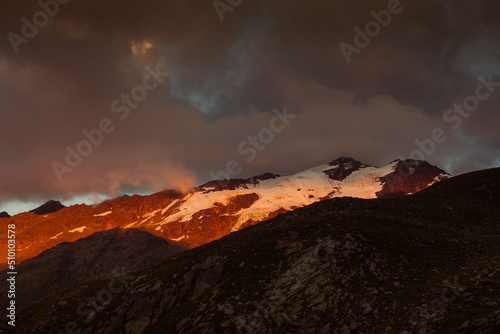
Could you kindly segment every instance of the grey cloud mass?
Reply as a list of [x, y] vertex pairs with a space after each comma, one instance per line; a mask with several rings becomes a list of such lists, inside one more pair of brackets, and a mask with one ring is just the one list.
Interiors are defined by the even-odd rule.
[[[243, 1], [220, 18], [211, 0], [135, 1], [30, 0], [5, 3], [0, 16], [0, 203], [15, 200], [65, 199], [93, 193], [113, 196], [123, 192], [154, 191], [170, 187], [183, 190], [210, 179], [210, 173], [225, 170], [228, 161], [237, 160], [242, 170], [236, 177], [245, 177], [265, 172], [291, 173], [346, 155], [374, 165], [383, 165], [399, 157], [408, 157], [438, 128], [443, 130], [447, 138], [423, 158], [455, 174], [500, 165], [500, 86], [472, 112], [464, 113], [457, 128], [459, 113], [447, 122], [442, 116], [476, 92], [479, 76], [500, 83], [500, 3], [493, 1], [403, 1], [398, 4], [402, 8], [369, 44], [353, 54], [349, 65], [339, 45], [343, 42], [355, 46], [355, 26], [364, 31], [366, 23], [375, 20], [372, 13], [387, 9], [390, 1]], [[296, 117], [250, 161], [237, 148], [268, 125], [275, 109], [285, 108]], [[109, 119], [113, 128], [76, 167], [63, 173], [62, 183], [54, 169], [54, 161], [66, 165], [67, 147], [75, 148], [86, 138], [82, 131], [99, 128], [102, 119]], [[57, 13], [27, 42], [12, 46], [12, 32], [22, 37], [23, 17], [33, 23], [33, 15], [42, 10], [41, 4], [57, 4]], [[160, 68], [169, 74], [140, 101], [129, 101], [133, 92], [139, 94], [147, 76], [149, 85], [155, 83], [148, 69]]]

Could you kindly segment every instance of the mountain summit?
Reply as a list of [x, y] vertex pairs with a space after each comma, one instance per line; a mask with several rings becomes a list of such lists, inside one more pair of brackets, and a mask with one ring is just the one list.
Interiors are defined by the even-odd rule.
[[38, 207], [37, 208], [30, 211], [31, 212], [38, 215], [43, 215], [61, 210], [62, 209], [66, 207], [58, 201], [50, 200], [49, 201]]

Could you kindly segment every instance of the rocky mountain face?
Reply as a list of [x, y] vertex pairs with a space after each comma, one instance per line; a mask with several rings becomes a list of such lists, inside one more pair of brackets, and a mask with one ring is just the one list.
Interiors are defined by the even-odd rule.
[[354, 172], [355, 172], [362, 168], [373, 167], [373, 166], [363, 164], [360, 162], [351, 158], [345, 157], [341, 157], [329, 163], [330, 168], [324, 170], [324, 173], [327, 174], [330, 179], [340, 181], [344, 180]]
[[7, 218], [11, 217], [8, 213], [4, 211], [5, 212], [0, 212], [0, 218]]
[[[19, 311], [15, 333], [59, 333], [66, 327], [83, 334], [96, 333], [278, 333], [499, 333], [500, 324], [500, 168], [462, 175], [444, 180], [414, 195], [392, 198], [367, 200], [352, 198], [332, 198], [301, 208], [231, 234], [213, 242], [175, 255], [150, 268], [120, 276], [122, 289], [111, 292], [109, 279], [78, 285]], [[0, 328], [7, 328], [4, 321]]]
[[[22, 213], [3, 220], [3, 224], [15, 224], [17, 253], [16, 252], [17, 263], [21, 262], [34, 257], [44, 251], [64, 242], [72, 242], [98, 232], [124, 226], [128, 222], [139, 218], [157, 208], [167, 206], [175, 198], [180, 198], [181, 194], [171, 191], [166, 191], [149, 196], [135, 196], [127, 198], [119, 198], [112, 201], [108, 201], [95, 208], [87, 205], [76, 205], [62, 209], [56, 212], [40, 216], [30, 212]], [[7, 242], [0, 242], [0, 252], [6, 251]], [[110, 216], [106, 213], [111, 206], [115, 208], [114, 214]], [[0, 268], [5, 270], [6, 266], [2, 258]], [[1, 238], [5, 240], [7, 234], [1, 234]], [[157, 235], [153, 229], [152, 234]]]
[[[122, 197], [107, 201], [94, 208], [86, 205], [78, 205], [61, 209], [55, 212], [41, 215], [25, 213], [6, 219], [6, 223], [15, 223], [18, 243], [18, 261], [24, 261], [62, 242], [71, 242], [96, 232], [116, 227], [125, 228], [138, 228], [169, 240], [177, 241], [190, 248], [196, 247], [218, 239], [228, 234], [289, 211], [323, 200], [336, 197], [346, 197], [371, 198], [397, 196], [408, 193], [414, 193], [450, 176], [444, 171], [423, 161], [406, 160], [402, 161], [397, 160], [381, 168], [366, 165], [356, 160], [344, 157], [335, 160], [328, 164], [322, 165], [291, 175], [282, 176], [269, 173], [246, 179], [220, 180], [212, 181], [193, 189], [187, 195], [170, 190], [147, 196]], [[6, 269], [5, 259], [0, 261], [0, 269]], [[6, 251], [6, 243], [1, 243], [0, 252]], [[57, 203], [52, 203], [46, 207], [55, 208]]]
[[37, 215], [43, 215], [61, 210], [62, 209], [66, 207], [58, 201], [50, 200], [39, 207], [35, 209], [30, 211], [31, 212]]
[[403, 195], [415, 193], [427, 187], [431, 184], [438, 182], [449, 177], [448, 175], [439, 172], [438, 168], [424, 161], [412, 160], [406, 160], [404, 161], [396, 160], [397, 163], [392, 172], [381, 178], [381, 182], [383, 186], [382, 190], [381, 190], [376, 193], [377, 197], [395, 197]]

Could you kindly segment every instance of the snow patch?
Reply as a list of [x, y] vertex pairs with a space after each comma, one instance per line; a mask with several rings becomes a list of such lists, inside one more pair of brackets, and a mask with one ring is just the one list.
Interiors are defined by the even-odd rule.
[[93, 216], [98, 217], [103, 217], [108, 215], [112, 213], [112, 211], [108, 211], [100, 214], [96, 214]]
[[78, 233], [83, 233], [83, 232], [86, 228], [86, 226], [82, 226], [68, 231], [69, 233], [80, 232]]
[[450, 177], [450, 175], [446, 174], [441, 174], [437, 176], [426, 186], [428, 187], [432, 185], [445, 179], [451, 178]]
[[381, 168], [371, 167], [367, 167], [354, 172], [343, 181], [344, 184], [341, 189], [340, 193], [334, 197], [352, 197], [368, 199], [371, 198], [377, 198], [376, 193], [383, 189], [383, 185], [381, 182], [377, 182], [378, 179], [391, 173], [396, 167], [399, 162], [395, 161], [388, 165]]
[[161, 214], [164, 215], [173, 205], [179, 201], [180, 200], [176, 199], [174, 200], [166, 207], [162, 210]]
[[186, 222], [192, 219], [194, 214], [202, 210], [206, 210], [214, 207], [217, 202], [225, 205], [229, 203], [231, 199], [239, 193], [239, 191], [222, 191], [218, 193], [207, 193], [207, 194], [199, 192], [186, 195], [180, 202], [181, 202], [178, 208], [179, 211], [167, 217], [158, 223], [160, 226], [168, 223], [177, 221], [182, 222]]
[[60, 233], [50, 238], [51, 239], [55, 239], [59, 237], [59, 236], [63, 234], [63, 232]]
[[142, 220], [141, 223], [144, 223], [154, 217], [158, 212], [162, 211], [162, 209], [157, 209], [159, 210], [155, 210], [149, 213], [145, 218], [145, 219]]
[[21, 249], [18, 250], [20, 251], [25, 250], [31, 247], [32, 244], [29, 244], [29, 245]]
[[131, 228], [135, 226], [138, 222], [139, 221], [135, 221], [135, 222], [129, 224], [123, 227], [126, 228]]

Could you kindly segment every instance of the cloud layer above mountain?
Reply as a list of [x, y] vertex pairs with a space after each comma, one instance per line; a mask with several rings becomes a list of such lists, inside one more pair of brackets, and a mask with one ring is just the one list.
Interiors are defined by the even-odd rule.
[[[399, 157], [420, 156], [454, 174], [500, 165], [499, 105], [500, 83], [499, 3], [491, 1], [309, 1], [200, 1], [106, 1], [32, 0], [6, 4], [0, 15], [0, 111], [0, 201], [63, 198], [91, 193], [112, 195], [125, 192], [151, 191], [172, 187], [182, 190], [228, 171], [228, 161], [236, 161], [239, 168], [229, 168], [232, 177], [244, 177], [265, 172], [290, 173], [346, 155], [374, 165], [382, 165]], [[455, 104], [463, 104], [473, 111], [457, 111]], [[277, 117], [286, 108], [289, 118]]]

